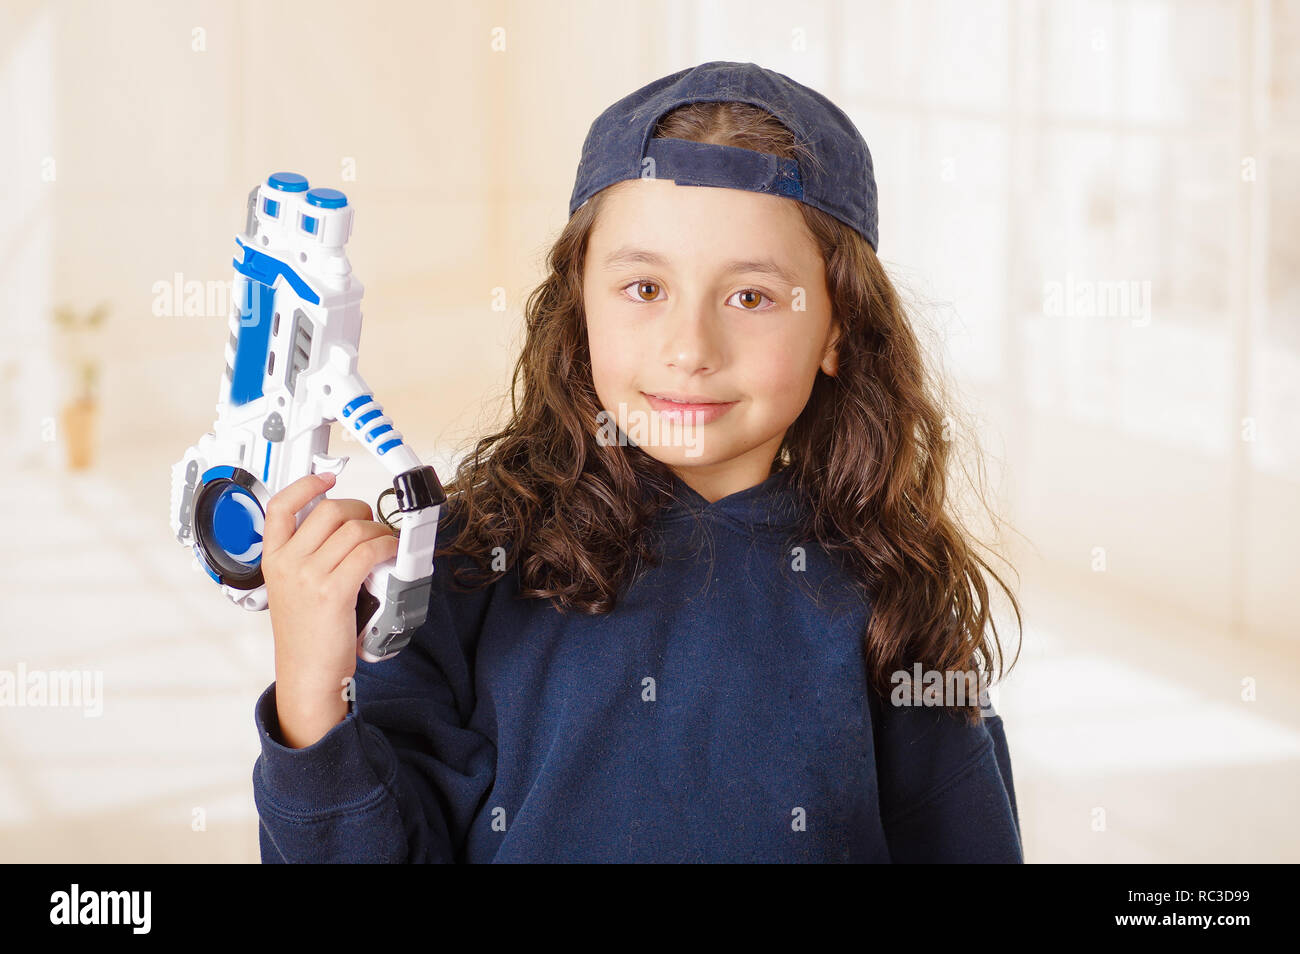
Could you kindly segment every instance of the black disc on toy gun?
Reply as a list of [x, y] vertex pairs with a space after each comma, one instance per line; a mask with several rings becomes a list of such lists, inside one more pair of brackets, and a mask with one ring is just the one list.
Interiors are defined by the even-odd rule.
[[265, 516], [260, 503], [251, 490], [255, 477], [240, 469], [233, 467], [231, 477], [215, 477], [200, 486], [194, 505], [193, 525], [196, 543], [205, 561], [220, 578], [220, 582], [240, 590], [256, 589], [264, 583], [261, 567], [262, 533]]

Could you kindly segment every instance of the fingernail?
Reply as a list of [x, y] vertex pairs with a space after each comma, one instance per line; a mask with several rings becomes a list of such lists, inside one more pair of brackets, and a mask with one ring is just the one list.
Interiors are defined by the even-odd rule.
[[321, 475], [322, 479], [328, 484], [333, 484], [336, 478], [332, 472], [327, 472]]

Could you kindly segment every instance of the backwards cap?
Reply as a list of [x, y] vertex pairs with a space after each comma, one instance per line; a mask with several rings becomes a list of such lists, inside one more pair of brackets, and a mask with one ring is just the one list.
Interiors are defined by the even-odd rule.
[[[570, 217], [594, 194], [615, 183], [648, 175], [683, 185], [733, 188], [793, 198], [830, 214], [858, 231], [877, 252], [877, 196], [872, 161], [866, 142], [847, 115], [823, 95], [781, 74], [750, 63], [712, 61], [657, 79], [609, 106], [594, 120], [585, 140], [569, 207]], [[744, 148], [670, 138], [652, 138], [657, 123], [664, 115], [685, 104], [736, 101], [762, 108], [779, 120], [808, 150], [815, 161], [806, 163]]]

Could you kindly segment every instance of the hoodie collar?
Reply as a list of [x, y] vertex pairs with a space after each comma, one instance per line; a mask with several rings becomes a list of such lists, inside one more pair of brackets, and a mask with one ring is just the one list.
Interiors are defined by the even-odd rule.
[[713, 502], [707, 500], [674, 473], [672, 481], [674, 499], [663, 511], [662, 518], [669, 521], [687, 518], [714, 517], [751, 527], [788, 528], [796, 524], [803, 511], [799, 496], [789, 484], [789, 468], [782, 468], [757, 485], [733, 493]]

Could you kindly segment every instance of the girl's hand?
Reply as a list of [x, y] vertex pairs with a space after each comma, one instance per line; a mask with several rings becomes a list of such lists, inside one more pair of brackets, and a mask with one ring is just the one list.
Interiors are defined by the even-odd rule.
[[355, 499], [322, 499], [297, 527], [296, 513], [334, 484], [333, 474], [305, 476], [283, 488], [269, 499], [264, 520], [262, 566], [275, 642], [276, 701], [281, 734], [286, 744], [297, 749], [313, 744], [348, 714], [344, 688], [355, 673], [357, 654], [355, 606], [359, 589], [373, 567], [396, 556], [399, 538], [384, 524], [374, 520], [370, 505]]

